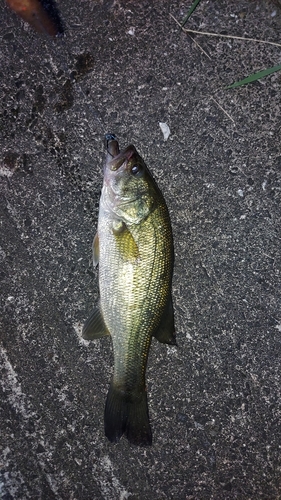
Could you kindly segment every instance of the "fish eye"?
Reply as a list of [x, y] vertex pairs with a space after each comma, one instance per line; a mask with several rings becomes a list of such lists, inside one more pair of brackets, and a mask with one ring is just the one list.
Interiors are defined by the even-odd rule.
[[142, 175], [143, 171], [143, 167], [142, 166], [138, 164], [134, 164], [131, 168], [131, 171], [132, 175], [137, 176], [138, 176], [138, 177]]

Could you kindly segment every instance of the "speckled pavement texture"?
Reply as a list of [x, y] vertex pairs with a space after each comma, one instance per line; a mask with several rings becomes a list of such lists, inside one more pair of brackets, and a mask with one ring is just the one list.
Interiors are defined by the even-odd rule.
[[[180, 30], [171, 16], [181, 20], [192, 3], [175, 0], [105, 1], [88, 0], [76, 2], [61, 0], [57, 3], [65, 29], [65, 37], [56, 41], [36, 33], [1, 2], [1, 131], [0, 189], [1, 193], [1, 244], [0, 455], [0, 496], [2, 500], [100, 500], [208, 500], [281, 499], [281, 432], [280, 365], [281, 351], [280, 268], [281, 77], [279, 72], [257, 83], [228, 91], [223, 87], [252, 73], [280, 63], [280, 46], [195, 35], [193, 40]], [[81, 327], [98, 297], [98, 271], [91, 266], [91, 243], [96, 229], [99, 196], [102, 183], [103, 137], [107, 131], [117, 134], [121, 147], [133, 142], [158, 181], [170, 209], [175, 243], [175, 268], [173, 286], [178, 347], [170, 348], [153, 340], [146, 374], [153, 441], [152, 448], [134, 448], [124, 439], [113, 445], [104, 438], [103, 411], [113, 364], [111, 339], [88, 342], [81, 340]], [[281, 12], [275, 4], [259, 0], [202, 1], [188, 24], [193, 29], [281, 42]], [[172, 134], [165, 142], [158, 122], [168, 123]]]

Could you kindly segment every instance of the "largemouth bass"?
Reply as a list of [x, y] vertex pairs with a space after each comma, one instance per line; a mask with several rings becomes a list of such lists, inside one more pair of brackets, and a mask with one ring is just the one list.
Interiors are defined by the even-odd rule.
[[114, 371], [107, 398], [105, 409], [105, 434], [110, 441], [115, 442], [124, 434], [130, 442], [136, 445], [149, 445], [153, 442], [148, 412], [145, 376], [148, 354], [152, 336], [164, 343], [175, 345], [174, 315], [171, 294], [171, 287], [173, 267], [173, 241], [169, 214], [163, 195], [145, 164], [133, 144], [120, 152], [118, 143], [114, 135], [106, 134], [107, 155], [104, 170], [104, 178], [99, 209], [98, 227], [93, 246], [93, 257], [94, 265], [99, 264], [99, 278], [100, 302], [84, 325], [82, 335], [84, 339], [95, 339], [109, 334], [112, 338], [114, 355]]

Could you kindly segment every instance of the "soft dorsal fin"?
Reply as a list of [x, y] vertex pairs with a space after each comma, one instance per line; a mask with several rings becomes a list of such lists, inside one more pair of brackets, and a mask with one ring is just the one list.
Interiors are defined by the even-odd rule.
[[167, 305], [163, 313], [162, 318], [159, 325], [157, 329], [153, 335], [159, 342], [171, 345], [177, 345], [176, 342], [175, 330], [174, 321], [174, 311], [172, 302], [171, 293], [168, 299]]

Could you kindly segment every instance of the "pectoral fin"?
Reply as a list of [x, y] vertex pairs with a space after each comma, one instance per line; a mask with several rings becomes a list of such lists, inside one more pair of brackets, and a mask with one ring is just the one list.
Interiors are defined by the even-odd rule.
[[99, 262], [99, 237], [97, 232], [94, 238], [92, 247], [93, 255], [93, 264], [95, 268]]
[[104, 322], [101, 310], [99, 304], [98, 307], [94, 309], [89, 317], [86, 321], [83, 328], [82, 333], [82, 337], [86, 340], [94, 340], [100, 338], [104, 336], [110, 335], [108, 330]]
[[177, 345], [176, 342], [175, 330], [174, 321], [174, 312], [171, 295], [168, 300], [166, 308], [164, 311], [162, 318], [158, 327], [156, 331], [153, 335], [159, 342], [164, 343], [171, 345]]
[[135, 261], [139, 256], [139, 250], [136, 242], [132, 234], [125, 223], [120, 220], [116, 220], [113, 224], [112, 228], [119, 250], [120, 254], [126, 261], [131, 260]]

